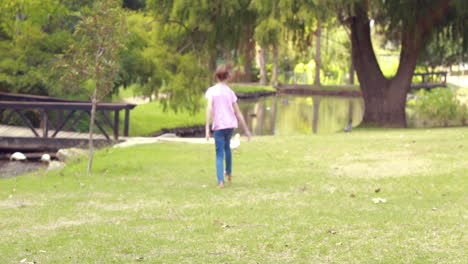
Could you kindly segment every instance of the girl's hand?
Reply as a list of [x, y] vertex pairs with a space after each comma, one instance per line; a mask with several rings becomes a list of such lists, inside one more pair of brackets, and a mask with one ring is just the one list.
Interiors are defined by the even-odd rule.
[[249, 142], [251, 141], [251, 135], [250, 131], [247, 131], [246, 134], [248, 143]]
[[205, 137], [207, 141], [209, 141], [210, 135], [210, 131], [209, 127], [206, 127], [205, 130]]

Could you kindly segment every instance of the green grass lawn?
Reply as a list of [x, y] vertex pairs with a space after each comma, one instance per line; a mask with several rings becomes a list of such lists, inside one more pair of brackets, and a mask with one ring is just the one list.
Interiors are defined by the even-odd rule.
[[253, 85], [243, 84], [231, 83], [233, 84], [229, 84], [229, 85], [234, 92], [239, 93], [247, 93], [266, 92], [273, 92], [277, 90], [274, 87], [265, 85]]
[[[234, 153], [234, 182], [223, 189], [216, 189], [213, 145], [198, 144], [164, 143], [121, 149], [103, 149], [96, 154], [93, 175], [86, 175], [86, 161], [72, 162], [65, 170], [47, 173], [43, 171], [20, 177], [0, 180], [0, 263], [18, 263], [22, 261], [40, 263], [467, 263], [467, 253], [468, 127], [463, 128], [399, 130], [359, 129], [352, 133], [286, 137], [257, 137], [251, 142], [244, 142]], [[386, 203], [373, 203], [372, 198], [386, 198]]]
[[[175, 112], [169, 108], [165, 113], [161, 104], [157, 101], [152, 101], [154, 102], [139, 105], [130, 112], [130, 128], [129, 132], [130, 136], [147, 136], [159, 131], [162, 129], [166, 129], [199, 125], [203, 125], [205, 121], [205, 114], [203, 109], [196, 113], [191, 113], [188, 111], [183, 110]], [[124, 114], [122, 110], [121, 116], [121, 120], [124, 120]], [[123, 121], [121, 121], [121, 126], [123, 126]]]

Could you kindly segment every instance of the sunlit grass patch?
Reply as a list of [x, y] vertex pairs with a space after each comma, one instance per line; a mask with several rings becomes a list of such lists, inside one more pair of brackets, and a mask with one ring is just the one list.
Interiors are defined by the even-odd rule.
[[414, 176], [423, 175], [431, 164], [431, 162], [421, 158], [409, 151], [402, 151], [398, 152], [377, 152], [364, 155], [350, 155], [348, 154], [340, 158], [337, 162], [331, 169], [331, 174], [338, 176], [343, 176], [355, 178], [380, 178], [391, 177]]
[[[152, 101], [154, 102], [139, 105], [131, 111], [130, 118], [131, 128], [129, 132], [130, 136], [146, 136], [154, 134], [162, 129], [168, 129], [182, 127], [186, 127], [204, 124], [204, 109], [200, 109], [200, 111], [194, 113], [184, 110], [175, 111], [171, 109], [164, 110], [162, 104], [157, 101]], [[124, 114], [123, 112], [120, 117], [123, 121]]]

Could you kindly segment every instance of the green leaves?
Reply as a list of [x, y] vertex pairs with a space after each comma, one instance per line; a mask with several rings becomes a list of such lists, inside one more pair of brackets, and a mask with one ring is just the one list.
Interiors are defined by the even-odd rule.
[[436, 88], [428, 92], [424, 90], [418, 92], [419, 99], [414, 103], [416, 112], [425, 118], [440, 125], [446, 126], [462, 121], [459, 125], [463, 125], [468, 119], [468, 107], [460, 102], [457, 98], [455, 93], [450, 88]]
[[69, 13], [67, 8], [62, 2], [53, 0], [33, 1], [25, 1], [14, 0], [10, 1], [1, 1], [0, 6], [0, 44], [0, 89], [12, 92], [43, 94], [47, 94], [47, 86], [55, 85], [55, 81], [49, 80], [51, 64], [54, 59], [55, 53], [63, 51], [70, 42], [71, 34], [65, 28], [64, 22]]
[[265, 46], [269, 45], [276, 44], [280, 41], [282, 30], [282, 26], [280, 22], [276, 19], [269, 17], [269, 18], [265, 20], [260, 22], [260, 24], [256, 27], [255, 32], [255, 37], [257, 41], [261, 46]]
[[96, 89], [98, 99], [102, 99], [113, 87], [119, 71], [119, 55], [124, 46], [124, 39], [127, 33], [125, 21], [123, 13], [116, 0], [99, 1], [94, 5], [92, 9], [82, 13], [81, 19], [77, 24], [73, 35], [75, 44], [70, 45], [69, 49], [63, 57], [58, 63], [57, 68], [62, 74], [60, 78], [64, 88], [70, 88], [76, 90], [83, 89], [91, 94]]

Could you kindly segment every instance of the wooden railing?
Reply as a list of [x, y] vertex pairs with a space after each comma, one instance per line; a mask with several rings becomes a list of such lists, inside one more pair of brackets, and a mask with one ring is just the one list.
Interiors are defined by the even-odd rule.
[[[23, 123], [32, 130], [35, 137], [50, 138], [56, 137], [58, 133], [66, 128], [69, 130], [75, 130], [76, 123], [85, 116], [90, 116], [92, 103], [84, 101], [78, 101], [41, 96], [4, 93], [0, 93], [0, 124], [8, 124], [12, 117], [15, 115], [19, 116]], [[106, 124], [112, 129], [114, 140], [119, 139], [120, 115], [120, 111], [125, 111], [125, 115], [123, 133], [124, 136], [128, 136], [129, 130], [130, 112], [136, 105], [132, 104], [114, 103], [98, 103], [95, 111], [102, 116], [99, 122], [96, 118], [95, 125], [104, 136], [110, 141], [110, 137], [104, 128]], [[41, 124], [40, 128], [35, 128], [30, 121], [23, 112], [32, 110], [39, 113], [38, 117]], [[50, 119], [50, 114], [55, 111], [59, 117], [54, 120]], [[53, 134], [49, 136], [49, 130], [54, 130]], [[109, 116], [109, 112], [113, 113], [113, 119]]]
[[411, 85], [411, 89], [430, 89], [438, 87], [444, 87], [446, 86], [447, 76], [447, 72], [433, 72], [429, 73], [414, 73], [413, 76], [413, 80]]

